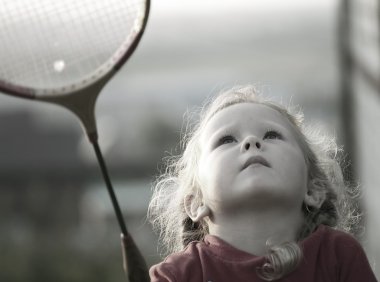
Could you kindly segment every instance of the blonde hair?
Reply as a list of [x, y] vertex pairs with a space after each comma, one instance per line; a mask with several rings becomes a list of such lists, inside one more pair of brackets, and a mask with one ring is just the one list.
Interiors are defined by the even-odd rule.
[[[299, 233], [297, 241], [304, 239], [321, 224], [323, 224], [349, 232], [355, 227], [359, 219], [355, 205], [351, 204], [349, 193], [356, 190], [345, 183], [340, 165], [339, 153], [341, 152], [333, 138], [326, 134], [322, 134], [321, 130], [311, 126], [305, 126], [303, 122], [303, 114], [299, 111], [295, 112], [289, 107], [285, 107], [270, 100], [259, 94], [253, 85], [233, 88], [220, 94], [204, 106], [194, 126], [187, 126], [181, 145], [184, 150], [182, 155], [166, 158], [166, 170], [156, 181], [148, 211], [148, 216], [155, 231], [159, 232], [161, 244], [164, 249], [164, 255], [180, 251], [192, 241], [201, 241], [208, 232], [208, 226], [206, 221], [194, 222], [187, 216], [184, 205], [184, 197], [189, 194], [200, 195], [200, 190], [198, 176], [198, 163], [201, 151], [199, 143], [199, 137], [208, 121], [219, 111], [234, 104], [243, 103], [254, 103], [266, 105], [282, 114], [284, 118], [288, 119], [293, 128], [300, 146], [304, 154], [308, 172], [308, 177], [312, 184], [310, 189], [315, 189], [326, 193], [326, 198], [321, 207], [317, 209], [303, 205], [304, 223]], [[279, 245], [269, 246], [269, 250], [266, 256], [267, 262], [257, 270], [259, 276], [265, 280], [270, 281], [276, 280], [295, 270], [302, 257], [302, 253], [297, 242], [288, 242]]]

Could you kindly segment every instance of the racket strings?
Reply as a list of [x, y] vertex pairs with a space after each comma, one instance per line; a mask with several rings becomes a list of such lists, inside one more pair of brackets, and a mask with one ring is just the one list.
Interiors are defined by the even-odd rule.
[[138, 0], [132, 1], [122, 1], [118, 0], [104, 1], [86, 0], [78, 1], [68, 0], [64, 1], [28, 0], [14, 0], [7, 3], [0, 12], [3, 27], [0, 37], [1, 42], [5, 42], [0, 47], [0, 57], [2, 64], [0, 71], [0, 79], [12, 82], [17, 85], [33, 88], [54, 88], [63, 87], [80, 82], [90, 77], [100, 75], [105, 72], [114, 65], [121, 53], [125, 53], [133, 41], [136, 29], [141, 28], [140, 24], [145, 10], [145, 1]]

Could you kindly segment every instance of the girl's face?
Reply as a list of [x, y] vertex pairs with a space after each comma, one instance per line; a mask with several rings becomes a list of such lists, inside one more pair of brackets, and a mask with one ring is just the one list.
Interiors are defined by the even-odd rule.
[[236, 212], [238, 208], [261, 209], [297, 209], [301, 212], [301, 206], [307, 191], [307, 169], [304, 156], [298, 144], [295, 133], [290, 122], [277, 111], [267, 106], [253, 103], [240, 103], [228, 107], [215, 114], [206, 125], [200, 139], [201, 153], [199, 164], [199, 176], [204, 203], [208, 206], [213, 213], [231, 211]]

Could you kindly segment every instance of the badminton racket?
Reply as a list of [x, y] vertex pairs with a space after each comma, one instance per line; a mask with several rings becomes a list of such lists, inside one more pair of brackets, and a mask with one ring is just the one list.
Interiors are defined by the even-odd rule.
[[128, 275], [130, 281], [149, 281], [145, 262], [127, 229], [115, 194], [108, 173], [98, 142], [95, 114], [95, 104], [98, 96], [104, 86], [122, 66], [135, 50], [142, 36], [147, 22], [150, 4], [149, 0], [7, 0], [1, 0], [0, 19], [0, 91], [6, 94], [28, 99], [54, 103], [65, 107], [78, 117], [90, 141], [93, 145], [104, 180], [110, 196], [123, 237], [128, 239], [129, 244], [125, 247], [128, 265]]

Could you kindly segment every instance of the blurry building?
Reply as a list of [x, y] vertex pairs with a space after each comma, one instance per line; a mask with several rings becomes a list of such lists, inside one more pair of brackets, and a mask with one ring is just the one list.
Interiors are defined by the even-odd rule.
[[369, 257], [378, 277], [380, 277], [380, 248], [378, 242], [378, 237], [380, 233], [380, 207], [379, 203], [380, 197], [380, 175], [379, 171], [380, 149], [379, 143], [380, 133], [380, 15], [380, 5], [378, 0], [345, 0], [341, 2], [340, 33], [340, 47], [342, 84], [341, 103], [343, 112], [342, 123], [345, 134], [345, 142], [351, 153], [353, 163], [352, 172], [363, 190], [364, 200], [364, 212], [366, 220], [366, 231], [368, 242], [363, 242], [368, 251]]

